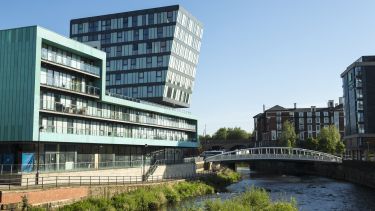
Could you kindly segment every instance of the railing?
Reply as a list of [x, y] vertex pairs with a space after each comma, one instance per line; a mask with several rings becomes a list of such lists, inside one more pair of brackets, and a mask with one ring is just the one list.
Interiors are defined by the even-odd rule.
[[190, 174], [176, 173], [168, 176], [160, 175], [150, 176], [147, 181], [142, 180], [142, 176], [73, 176], [50, 176], [48, 177], [40, 176], [37, 184], [35, 177], [15, 178], [17, 177], [0, 178], [0, 190], [20, 190], [25, 189], [48, 188], [53, 187], [76, 186], [87, 186], [110, 185], [142, 184], [165, 182], [178, 179], [189, 179], [193, 180], [209, 176], [216, 174], [208, 170], [203, 172], [196, 173]]
[[100, 68], [96, 66], [85, 63], [81, 60], [76, 60], [66, 57], [59, 55], [55, 52], [47, 50], [49, 49], [42, 48], [42, 53], [41, 58], [44, 60], [48, 61], [65, 66], [89, 73], [95, 75], [100, 76]]
[[179, 124], [180, 123], [172, 124], [174, 123], [168, 124], [162, 122], [164, 121], [159, 121], [155, 118], [152, 118], [140, 115], [125, 113], [113, 112], [105, 111], [102, 109], [91, 107], [78, 106], [73, 104], [64, 104], [60, 102], [56, 102], [51, 100], [45, 100], [41, 99], [40, 105], [40, 109], [47, 110], [55, 111], [64, 113], [84, 115], [90, 117], [96, 117], [111, 120], [116, 120], [134, 123], [151, 125], [160, 126], [173, 129], [179, 129], [195, 131], [195, 126], [191, 126], [183, 123]]
[[341, 163], [343, 158], [336, 156], [330, 154], [317, 151], [310, 150], [298, 148], [278, 147], [260, 147], [258, 148], [251, 148], [232, 151], [221, 154], [208, 157], [205, 160], [205, 162], [218, 162], [222, 161], [243, 160], [300, 160], [307, 161], [330, 162]]
[[64, 82], [61, 80], [57, 79], [53, 77], [47, 77], [46, 79], [41, 81], [41, 84], [49, 86], [67, 90], [95, 96], [100, 96], [100, 89], [97, 87], [89, 85], [84, 85], [81, 83], [69, 81]]
[[159, 107], [165, 109], [175, 111], [181, 113], [190, 114], [192, 113], [186, 110], [174, 108], [166, 106], [161, 105], [156, 103], [153, 103], [148, 101], [142, 100], [135, 98], [134, 98], [119, 94], [111, 93], [107, 91], [106, 90], [106, 95], [113, 97], [119, 98], [122, 99], [128, 100], [139, 103], [146, 104], [153, 106]]
[[[131, 161], [121, 161], [99, 162], [80, 162], [74, 163], [76, 162], [52, 163], [45, 164], [41, 163], [39, 166], [39, 172], [43, 172], [78, 171], [102, 170], [107, 169], [130, 168], [135, 167], [141, 167], [143, 164], [142, 160], [135, 160]], [[36, 162], [32, 164], [0, 164], [0, 175], [23, 174], [28, 174], [34, 172], [36, 172], [37, 166]], [[148, 165], [150, 164], [149, 160], [145, 160], [145, 164]]]

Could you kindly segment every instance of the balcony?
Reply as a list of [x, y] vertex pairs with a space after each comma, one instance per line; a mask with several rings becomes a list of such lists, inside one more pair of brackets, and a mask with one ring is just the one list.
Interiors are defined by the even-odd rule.
[[192, 132], [196, 131], [195, 125], [186, 124], [186, 123], [168, 121], [164, 119], [159, 119], [136, 114], [115, 112], [91, 107], [90, 108], [71, 104], [69, 105], [65, 105], [59, 102], [50, 101], [46, 100], [41, 100], [40, 105], [40, 109], [45, 112], [52, 113], [57, 113], [64, 114], [70, 116], [77, 116], [94, 119], [100, 120], [104, 120], [112, 122], [117, 122], [134, 124], [144, 126], [149, 126], [177, 130], [182, 130]]
[[61, 91], [67, 91], [71, 93], [92, 97], [99, 99], [100, 95], [100, 89], [97, 87], [89, 85], [83, 85], [83, 84], [79, 82], [67, 81], [60, 80], [52, 77], [42, 78], [41, 80], [41, 86], [44, 87], [50, 88]]
[[89, 128], [85, 129], [80, 129], [72, 127], [66, 127], [50, 126], [44, 125], [44, 129], [40, 132], [51, 133], [63, 134], [86, 135], [100, 136], [117, 137], [127, 138], [140, 139], [165, 140], [172, 141], [185, 141], [196, 142], [196, 139], [187, 137], [181, 137], [180, 135], [174, 134], [176, 135], [160, 134], [154, 134], [149, 132], [137, 131], [139, 132], [125, 131], [113, 131], [115, 130], [110, 131], [102, 129], [97, 130]]
[[96, 66], [85, 63], [83, 61], [77, 60], [59, 55], [57, 53], [44, 48], [42, 48], [42, 53], [41, 57], [43, 62], [57, 66], [70, 69], [71, 70], [80, 72], [87, 73], [92, 76], [94, 76], [98, 78], [100, 78], [100, 68]]

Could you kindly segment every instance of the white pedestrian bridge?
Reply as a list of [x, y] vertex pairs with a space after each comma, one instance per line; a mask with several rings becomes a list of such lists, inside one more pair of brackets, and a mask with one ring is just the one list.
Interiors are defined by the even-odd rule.
[[311, 150], [299, 148], [279, 147], [257, 147], [259, 148], [254, 148], [240, 149], [223, 153], [205, 158], [205, 162], [211, 162], [234, 161], [244, 161], [267, 160], [293, 161], [323, 162], [338, 163], [342, 163], [342, 158], [334, 155], [322, 152]]

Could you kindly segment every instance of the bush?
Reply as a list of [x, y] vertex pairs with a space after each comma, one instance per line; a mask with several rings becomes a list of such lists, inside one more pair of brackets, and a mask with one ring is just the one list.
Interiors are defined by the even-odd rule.
[[207, 184], [212, 186], [215, 187], [216, 190], [221, 191], [225, 190], [225, 187], [233, 183], [237, 182], [241, 179], [241, 175], [239, 173], [232, 170], [228, 168], [223, 168], [215, 175], [208, 177], [202, 178], [202, 182], [203, 181]]
[[186, 198], [191, 197], [214, 193], [214, 188], [208, 185], [201, 182], [181, 182], [171, 185], [164, 185], [149, 187], [140, 188], [136, 190], [126, 193], [116, 195], [110, 199], [88, 199], [63, 207], [62, 210], [82, 211], [85, 210], [127, 210], [131, 211], [140, 210], [156, 210], [168, 203], [174, 203]]
[[206, 201], [204, 205], [204, 210], [211, 211], [224, 211], [245, 210], [253, 210], [276, 211], [298, 211], [295, 201], [293, 199], [289, 202], [285, 201], [272, 202], [268, 193], [264, 189], [256, 188], [252, 188], [240, 195], [229, 200], [223, 201], [218, 200], [210, 201]]

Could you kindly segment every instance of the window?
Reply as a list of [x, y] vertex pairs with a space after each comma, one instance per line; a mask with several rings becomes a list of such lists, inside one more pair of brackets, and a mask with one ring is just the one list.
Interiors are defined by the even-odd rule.
[[89, 35], [88, 37], [88, 41], [97, 41], [98, 39], [98, 34], [93, 34], [95, 35]]
[[146, 47], [147, 54], [148, 53], [152, 53], [152, 43], [151, 42], [147, 42]]
[[162, 27], [158, 27], [157, 30], [157, 38], [162, 38], [163, 36], [163, 28]]
[[300, 132], [299, 134], [300, 140], [304, 140], [304, 132]]
[[146, 15], [142, 15], [142, 26], [146, 25]]
[[324, 123], [327, 124], [329, 123], [329, 118], [328, 117], [324, 117]]
[[304, 125], [299, 125], [299, 130], [304, 130]]
[[147, 68], [151, 68], [152, 66], [152, 57], [147, 57], [146, 60], [146, 66]]
[[328, 112], [324, 112], [324, 116], [326, 117], [330, 114]]
[[162, 56], [158, 56], [157, 59], [157, 65], [158, 67], [162, 67], [163, 65], [163, 57]]
[[[166, 41], [162, 41], [161, 43], [160, 41], [160, 50], [161, 52], [165, 52], [166, 50]], [[281, 113], [280, 111], [279, 113]]]
[[303, 112], [299, 112], [299, 117], [303, 117], [304, 115], [304, 113]]
[[316, 133], [320, 133], [320, 125], [316, 125]]
[[122, 62], [123, 67], [125, 70], [128, 66], [128, 60], [127, 59], [123, 59]]
[[299, 118], [299, 124], [302, 125], [304, 124], [304, 118]]
[[123, 33], [121, 32], [117, 32], [117, 42], [123, 42]]
[[133, 51], [133, 55], [137, 55], [138, 53], [138, 44], [133, 44], [132, 49]]
[[94, 32], [98, 31], [98, 24], [99, 26], [98, 21], [94, 21], [96, 22], [90, 22], [89, 25], [89, 32]]
[[362, 133], [366, 132], [364, 130], [364, 124], [358, 124], [358, 133], [364, 134]]
[[116, 76], [115, 77], [117, 78], [115, 78], [117, 82], [118, 81], [121, 80], [121, 74], [116, 74]]
[[307, 123], [310, 124], [312, 123], [312, 118], [310, 117], [311, 118], [307, 118]]
[[81, 23], [82, 24], [78, 24], [78, 33], [82, 33], [83, 31], [83, 24]]
[[313, 136], [313, 135], [310, 131], [308, 134], [308, 138], [312, 138]]
[[147, 88], [147, 92], [150, 93], [154, 92], [153, 91], [153, 86], [148, 86]]
[[362, 100], [358, 100], [357, 103], [357, 110], [363, 110], [363, 101]]
[[133, 70], [136, 66], [136, 59], [134, 58], [132, 59], [131, 60], [131, 67]]
[[362, 98], [363, 98], [363, 94], [362, 89], [356, 89], [356, 97], [357, 99]]
[[310, 117], [312, 116], [312, 112], [307, 112], [307, 116]]
[[281, 118], [282, 117], [278, 116], [276, 118], [277, 123], [281, 123]]
[[320, 117], [320, 112], [315, 112], [315, 116]]
[[123, 20], [123, 26], [124, 28], [128, 28], [129, 27], [128, 22], [128, 17], [124, 17]]
[[364, 121], [364, 117], [363, 112], [358, 112], [357, 115], [357, 121], [359, 122], [363, 122]]
[[312, 131], [312, 125], [308, 125], [308, 131]]
[[116, 56], [122, 56], [122, 46], [117, 46], [116, 52]]
[[139, 30], [134, 30], [133, 33], [134, 33], [133, 36], [134, 34], [133, 39], [134, 41], [138, 41], [139, 39]]
[[316, 119], [316, 123], [320, 123], [320, 117], [316, 117], [315, 121]]
[[132, 16], [132, 27], [133, 27], [137, 26], [137, 22], [138, 22], [137, 16]]
[[167, 20], [168, 22], [172, 22], [173, 20], [173, 13], [174, 12], [171, 11], [167, 12]]
[[143, 29], [143, 40], [145, 40], [149, 39], [149, 29], [147, 28], [148, 29]]
[[150, 14], [148, 14], [148, 24], [150, 25], [154, 24], [154, 14], [152, 13]]

